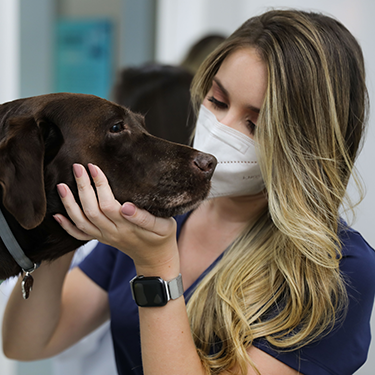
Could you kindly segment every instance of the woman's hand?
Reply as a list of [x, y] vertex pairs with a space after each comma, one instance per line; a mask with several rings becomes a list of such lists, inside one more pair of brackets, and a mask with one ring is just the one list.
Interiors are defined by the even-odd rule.
[[97, 198], [85, 168], [81, 165], [75, 164], [73, 168], [83, 212], [79, 206], [67, 185], [61, 183], [57, 186], [60, 196], [69, 216], [74, 224], [62, 215], [56, 213], [55, 218], [70, 235], [81, 240], [97, 239], [102, 242], [117, 248], [131, 257], [134, 261], [137, 268], [154, 270], [161, 267], [169, 267], [178, 260], [178, 252], [176, 240], [176, 224], [173, 218], [166, 219], [156, 217], [128, 202], [121, 205], [114, 197], [104, 174], [98, 167], [90, 164], [88, 166], [96, 187]]

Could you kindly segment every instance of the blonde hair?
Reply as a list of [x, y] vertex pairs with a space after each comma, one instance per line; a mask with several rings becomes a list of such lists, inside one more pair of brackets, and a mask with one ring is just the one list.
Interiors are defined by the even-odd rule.
[[[263, 338], [280, 350], [296, 350], [329, 332], [337, 321], [344, 316], [347, 299], [345, 284], [339, 269], [341, 254], [339, 209], [345, 198], [348, 181], [353, 171], [354, 163], [360, 148], [367, 118], [368, 101], [362, 52], [356, 40], [344, 26], [332, 18], [321, 14], [290, 10], [273, 10], [247, 21], [235, 32], [204, 62], [193, 81], [192, 96], [196, 106], [200, 105], [211, 86], [213, 78], [225, 58], [237, 48], [254, 48], [268, 68], [268, 87], [257, 125], [256, 138], [259, 148], [260, 162], [268, 198], [268, 209], [253, 226], [248, 228], [224, 255], [222, 259], [200, 283], [188, 302], [188, 312], [196, 345], [203, 362], [213, 374], [236, 367], [245, 375], [249, 363], [256, 369], [246, 351], [255, 339]], [[209, 353], [218, 342], [220, 347], [216, 353]]]

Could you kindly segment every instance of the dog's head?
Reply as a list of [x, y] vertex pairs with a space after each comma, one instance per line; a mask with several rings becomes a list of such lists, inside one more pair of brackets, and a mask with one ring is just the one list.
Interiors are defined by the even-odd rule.
[[158, 216], [166, 217], [182, 213], [196, 206], [207, 196], [210, 186], [210, 179], [216, 164], [215, 158], [186, 146], [178, 145], [152, 136], [145, 130], [142, 117], [119, 105], [91, 95], [61, 93], [45, 95], [13, 101], [0, 106], [0, 184], [2, 188], [3, 204], [7, 211], [12, 214], [23, 228], [32, 229], [41, 224], [47, 213], [65, 212], [56, 191], [56, 185], [61, 182], [67, 183], [76, 195], [77, 191], [72, 172], [72, 163], [86, 164], [91, 163], [98, 165], [106, 175], [116, 198], [121, 202], [130, 201]]

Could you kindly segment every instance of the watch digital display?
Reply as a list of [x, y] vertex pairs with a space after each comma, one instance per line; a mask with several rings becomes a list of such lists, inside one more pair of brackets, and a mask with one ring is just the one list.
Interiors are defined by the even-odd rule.
[[144, 277], [140, 278], [136, 278], [133, 282], [133, 290], [135, 301], [139, 306], [144, 307], [157, 307], [166, 305], [168, 301], [168, 298], [164, 282], [161, 278], [153, 277]]

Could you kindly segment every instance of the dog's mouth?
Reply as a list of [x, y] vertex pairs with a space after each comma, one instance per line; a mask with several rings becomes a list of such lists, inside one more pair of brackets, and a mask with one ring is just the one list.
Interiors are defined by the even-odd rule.
[[181, 215], [198, 207], [201, 202], [202, 201], [199, 201], [194, 203], [192, 202], [189, 204], [181, 205], [169, 208], [160, 208], [156, 207], [144, 208], [148, 211], [153, 215], [156, 216], [164, 218], [172, 217], [176, 216]]
[[136, 189], [128, 198], [138, 207], [146, 210], [155, 216], [162, 217], [171, 217], [183, 214], [196, 208], [208, 196], [211, 186], [211, 179], [218, 160], [213, 156], [193, 149], [193, 156], [188, 159], [185, 158], [181, 161], [173, 163], [167, 162], [167, 167], [162, 168], [163, 173], [159, 172], [150, 171], [147, 176], [149, 181], [155, 182], [142, 189]]
[[202, 192], [199, 196], [192, 197], [189, 193], [185, 192], [175, 196], [158, 196], [157, 194], [144, 196], [137, 196], [132, 200], [134, 204], [138, 207], [146, 210], [155, 216], [160, 217], [166, 218], [181, 215], [198, 207], [203, 200], [207, 197], [210, 189], [210, 184], [206, 184], [208, 185]]

